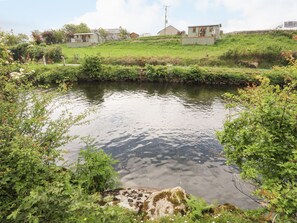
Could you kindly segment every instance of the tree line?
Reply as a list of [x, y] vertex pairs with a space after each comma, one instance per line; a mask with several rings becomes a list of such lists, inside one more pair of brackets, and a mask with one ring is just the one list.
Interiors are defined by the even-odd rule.
[[[71, 38], [74, 38], [74, 34], [77, 33], [90, 33], [91, 31], [87, 24], [83, 23], [81, 23], [77, 25], [75, 24], [68, 24], [64, 25], [61, 29], [54, 29], [46, 30], [42, 32], [38, 30], [31, 31], [31, 35], [35, 44], [40, 45], [41, 43], [45, 43], [47, 45], [57, 44], [69, 42], [71, 41]], [[9, 34], [7, 32], [6, 43], [9, 46], [13, 46], [21, 43], [28, 42], [29, 42], [29, 37], [25, 34], [14, 34], [12, 30]], [[121, 39], [127, 39], [129, 35], [128, 31], [127, 30], [120, 27], [120, 35]], [[102, 28], [98, 28], [98, 33], [104, 38], [108, 37], [107, 36], [107, 32]]]

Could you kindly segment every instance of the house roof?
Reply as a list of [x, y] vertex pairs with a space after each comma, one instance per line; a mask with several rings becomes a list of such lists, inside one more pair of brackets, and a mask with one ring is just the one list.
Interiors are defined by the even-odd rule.
[[[171, 28], [175, 29], [178, 33], [179, 31], [179, 30], [171, 25], [170, 25], [166, 27], [166, 29]], [[164, 31], [165, 29], [165, 28], [161, 30], [158, 32], [158, 34]]]
[[212, 27], [217, 26], [222, 27], [222, 25], [220, 24], [216, 24], [214, 25], [203, 25], [191, 26], [187, 27], [189, 28], [202, 27]]
[[77, 35], [75, 36], [80, 35], [94, 35], [94, 33], [74, 33], [74, 35]]

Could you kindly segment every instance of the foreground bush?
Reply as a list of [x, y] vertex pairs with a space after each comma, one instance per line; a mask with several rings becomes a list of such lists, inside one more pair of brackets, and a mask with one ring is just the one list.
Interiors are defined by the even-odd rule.
[[116, 161], [112, 159], [112, 157], [108, 155], [102, 150], [98, 150], [92, 147], [87, 147], [87, 150], [81, 150], [80, 154], [76, 168], [75, 177], [74, 177], [77, 182], [89, 193], [103, 192], [103, 191], [116, 188], [119, 184], [118, 183], [118, 174], [114, 171], [113, 165], [116, 164]]
[[38, 94], [41, 89], [35, 90], [24, 72], [22, 76], [11, 76], [10, 73], [15, 69], [10, 63], [11, 56], [5, 46], [0, 44], [0, 149], [0, 222], [28, 222], [32, 223], [41, 222], [72, 222], [138, 222], [134, 214], [116, 207], [104, 207], [99, 206], [100, 196], [99, 191], [113, 188], [117, 183], [116, 173], [112, 167], [114, 160], [102, 151], [88, 150], [81, 152], [81, 159], [79, 165], [72, 171], [56, 164], [63, 159], [59, 148], [74, 138], [67, 135], [69, 128], [79, 123], [84, 119], [84, 115], [73, 116], [66, 111], [58, 118], [54, 120], [50, 118], [52, 101], [56, 93]]
[[240, 168], [241, 176], [245, 179], [252, 180], [257, 187], [256, 194], [268, 202], [269, 207], [271, 211], [277, 213], [280, 219], [292, 218], [297, 221], [297, 185], [296, 181], [297, 177], [297, 117], [297, 101], [296, 82], [282, 88], [278, 86], [270, 85], [268, 80], [263, 80], [259, 87], [251, 87], [244, 90], [240, 90], [238, 96], [229, 96], [230, 101], [244, 109], [233, 117], [232, 117], [225, 123], [223, 131], [219, 133], [219, 140], [224, 146], [224, 150], [229, 164], [235, 164]]

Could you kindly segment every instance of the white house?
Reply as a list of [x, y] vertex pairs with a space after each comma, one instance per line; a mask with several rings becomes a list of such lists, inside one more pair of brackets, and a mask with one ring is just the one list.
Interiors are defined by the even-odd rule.
[[71, 48], [80, 47], [85, 47], [96, 44], [100, 44], [105, 42], [108, 41], [117, 40], [121, 40], [121, 29], [105, 29], [104, 28], [103, 33], [96, 29], [95, 29], [88, 33], [76, 33], [74, 34], [74, 38], [71, 39], [71, 42], [67, 43], [68, 47], [73, 47]]
[[75, 33], [73, 38], [71, 38], [71, 41], [67, 43], [67, 46], [72, 48], [81, 47], [86, 47], [91, 45], [98, 44], [99, 40], [99, 34], [96, 32], [93, 31], [89, 33]]
[[188, 35], [182, 37], [182, 45], [191, 45], [195, 44], [206, 45], [213, 45], [216, 41], [217, 40], [221, 38], [221, 24], [216, 24], [218, 25], [210, 25], [192, 26], [188, 27]]

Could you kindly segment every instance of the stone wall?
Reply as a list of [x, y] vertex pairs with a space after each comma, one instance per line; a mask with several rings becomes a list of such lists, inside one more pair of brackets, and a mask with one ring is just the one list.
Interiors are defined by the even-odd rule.
[[71, 42], [67, 43], [67, 46], [70, 48], [77, 48], [90, 46], [95, 44], [94, 43], [88, 42]]
[[214, 45], [215, 41], [215, 38], [213, 37], [183, 37], [182, 40], [182, 45], [198, 45], [196, 44], [201, 45]]

